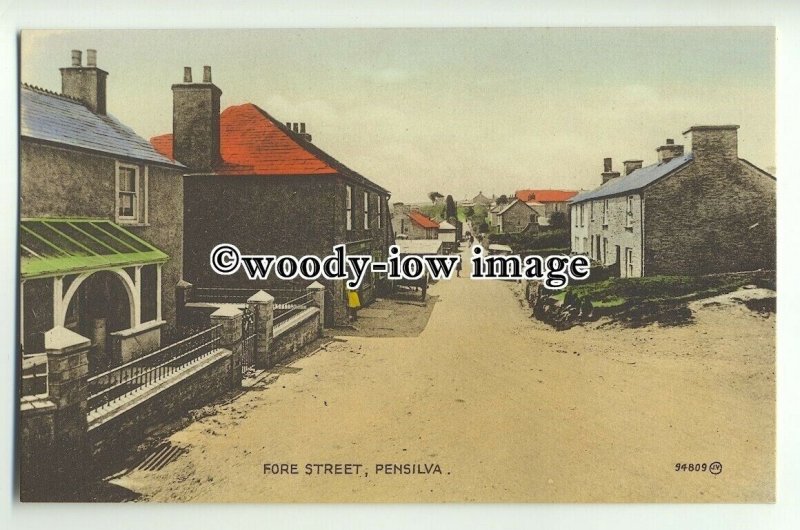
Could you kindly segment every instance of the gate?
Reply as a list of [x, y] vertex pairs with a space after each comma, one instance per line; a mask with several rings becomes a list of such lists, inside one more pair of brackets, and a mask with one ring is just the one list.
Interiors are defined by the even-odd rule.
[[255, 359], [257, 327], [257, 322], [254, 311], [248, 307], [243, 308], [242, 331], [242, 375], [246, 377], [255, 373]]

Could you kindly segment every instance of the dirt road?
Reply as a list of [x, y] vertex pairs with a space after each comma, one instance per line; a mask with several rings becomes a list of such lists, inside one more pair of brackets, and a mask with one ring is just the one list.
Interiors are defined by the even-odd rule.
[[[774, 317], [759, 316], [734, 303], [694, 304], [695, 323], [685, 327], [629, 329], [601, 326], [557, 332], [529, 318], [510, 283], [459, 278], [433, 286], [429, 303], [381, 301], [361, 314], [359, 331], [335, 338], [319, 350], [278, 369], [266, 381], [171, 436], [169, 442], [186, 451], [159, 471], [134, 470], [114, 479], [113, 483], [153, 501], [240, 502], [432, 502], [753, 501], [770, 501], [774, 495]], [[360, 464], [355, 474], [307, 474], [305, 465], [324, 464]], [[441, 471], [433, 474], [386, 474], [375, 470], [381, 464], [421, 464], [392, 470]], [[264, 474], [264, 464], [296, 464], [298, 474]], [[722, 463], [722, 473], [688, 470], [688, 464]], [[675, 471], [684, 462], [687, 470]]]

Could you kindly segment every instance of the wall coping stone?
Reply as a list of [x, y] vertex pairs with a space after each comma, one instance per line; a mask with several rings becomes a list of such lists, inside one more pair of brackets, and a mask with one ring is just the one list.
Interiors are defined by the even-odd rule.
[[57, 326], [46, 332], [44, 340], [46, 350], [61, 350], [84, 345], [89, 346], [91, 343], [90, 339], [82, 336], [68, 329], [61, 326]]
[[311, 307], [298, 314], [291, 317], [285, 321], [278, 324], [273, 327], [273, 338], [277, 338], [281, 335], [292, 330], [293, 329], [304, 323], [308, 320], [318, 315], [320, 311], [319, 308]]

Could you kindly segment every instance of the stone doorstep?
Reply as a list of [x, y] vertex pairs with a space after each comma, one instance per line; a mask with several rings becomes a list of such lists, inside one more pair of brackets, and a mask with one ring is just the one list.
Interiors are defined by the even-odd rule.
[[220, 348], [196, 361], [182, 370], [178, 371], [151, 384], [142, 386], [138, 388], [126, 396], [116, 401], [110, 406], [103, 406], [88, 413], [89, 432], [99, 427], [111, 420], [159, 394], [218, 361], [232, 355], [231, 351]]
[[46, 395], [34, 395], [22, 397], [20, 401], [20, 413], [29, 415], [32, 414], [43, 414], [49, 412], [55, 411], [57, 407]]

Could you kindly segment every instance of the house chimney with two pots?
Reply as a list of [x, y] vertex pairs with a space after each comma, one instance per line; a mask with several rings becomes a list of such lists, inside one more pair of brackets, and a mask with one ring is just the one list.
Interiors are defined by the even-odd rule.
[[620, 176], [620, 173], [612, 170], [612, 158], [604, 158], [604, 169], [602, 175], [602, 184], [605, 184], [611, 180]]
[[60, 68], [62, 79], [62, 95], [81, 101], [94, 114], [106, 115], [106, 79], [109, 73], [97, 67], [97, 51], [89, 48], [86, 53], [87, 59], [86, 67], [82, 65], [82, 50], [71, 50], [71, 66]]
[[673, 139], [666, 139], [665, 144], [657, 148], [656, 150], [658, 157], [658, 163], [664, 163], [678, 157], [683, 156], [684, 152], [684, 146], [675, 144]]
[[203, 82], [197, 83], [192, 81], [192, 68], [184, 66], [183, 83], [172, 85], [173, 97], [173, 152], [175, 159], [187, 166], [194, 172], [211, 172], [220, 160], [220, 101], [222, 90], [211, 82], [211, 66], [203, 66]]

